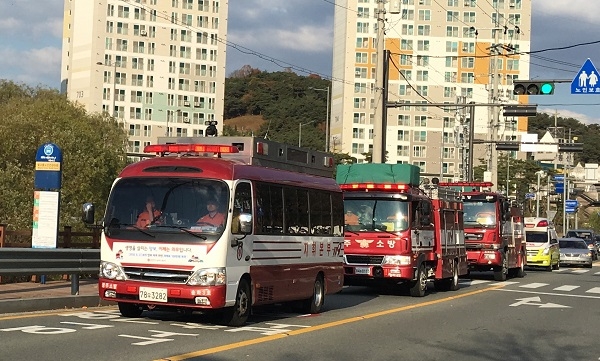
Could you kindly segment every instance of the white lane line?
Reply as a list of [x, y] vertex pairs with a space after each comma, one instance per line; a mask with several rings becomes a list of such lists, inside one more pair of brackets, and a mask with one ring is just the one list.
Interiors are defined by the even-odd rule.
[[522, 285], [518, 287], [524, 288], [528, 288], [533, 289], [543, 287], [549, 285], [546, 283], [529, 283], [531, 284]]
[[552, 290], [559, 291], [571, 291], [580, 287], [581, 286], [569, 285], [562, 285], [564, 286], [557, 287]]
[[553, 270], [553, 272], [564, 272], [570, 270], [566, 268], [561, 268], [557, 270]]
[[502, 288], [497, 288], [499, 289], [491, 289], [494, 291], [514, 292], [517, 293], [533, 294], [546, 295], [556, 296], [569, 297], [581, 298], [596, 299], [600, 299], [600, 296], [588, 295], [569, 294], [561, 293], [540, 292], [536, 291], [519, 290]]
[[459, 280], [459, 283], [473, 285], [488, 283], [492, 282], [488, 280]]
[[595, 287], [593, 288], [592, 288], [586, 291], [586, 293], [596, 293], [600, 294], [600, 287]]
[[577, 270], [573, 270], [571, 271], [572, 273], [581, 274], [589, 272], [589, 270], [581, 269]]

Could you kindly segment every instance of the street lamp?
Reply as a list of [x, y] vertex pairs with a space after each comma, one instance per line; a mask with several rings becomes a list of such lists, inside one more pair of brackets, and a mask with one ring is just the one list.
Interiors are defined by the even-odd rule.
[[330, 94], [330, 86], [325, 87], [327, 88], [319, 88], [309, 87], [309, 89], [317, 91], [326, 91], [327, 93], [327, 101], [326, 120], [326, 132], [325, 151], [328, 152], [329, 150], [329, 122]]
[[117, 62], [109, 62], [108, 64], [101, 62], [97, 62], [96, 64], [98, 65], [111, 66], [113, 67], [112, 82], [112, 110], [108, 113], [112, 115], [110, 116], [116, 117], [115, 107], [116, 105], [116, 72]]
[[310, 124], [314, 122], [314, 121], [315, 120], [304, 123], [299, 123], [299, 131], [298, 146], [301, 147], [301, 138], [302, 134], [301, 132], [302, 126]]

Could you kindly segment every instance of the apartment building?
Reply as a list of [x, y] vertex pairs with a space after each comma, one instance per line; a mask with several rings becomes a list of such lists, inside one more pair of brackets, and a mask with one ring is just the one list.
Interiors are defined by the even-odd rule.
[[[529, 79], [529, 55], [522, 53], [530, 51], [531, 0], [391, 0], [385, 2], [383, 18], [385, 49], [390, 52], [387, 88], [388, 104], [394, 103], [398, 106], [386, 106], [385, 141], [384, 153], [388, 163], [408, 163], [418, 165], [426, 176], [441, 176], [445, 179], [463, 180], [466, 174], [464, 163], [468, 163], [470, 121], [473, 116], [473, 137], [475, 144], [471, 156], [476, 166], [480, 158], [490, 162], [491, 156], [499, 153], [490, 144], [493, 128], [498, 140], [516, 140], [527, 131], [527, 117], [504, 117], [501, 107], [484, 106], [488, 104], [528, 102], [525, 96], [517, 97], [511, 92], [514, 79]], [[348, 153], [362, 162], [373, 147], [373, 130], [374, 108], [379, 102], [375, 97], [375, 82], [376, 64], [380, 58], [377, 52], [378, 0], [337, 0], [335, 5], [330, 140], [331, 150]], [[459, 104], [474, 103], [480, 105], [470, 108]], [[448, 104], [448, 106], [426, 106], [427, 103]], [[477, 140], [487, 142], [478, 145]], [[405, 107], [402, 103], [414, 104]]]
[[195, 0], [65, 0], [61, 81], [61, 90], [67, 94], [68, 98], [81, 104], [90, 112], [106, 112], [120, 119], [129, 135], [128, 153], [141, 153], [145, 145], [156, 142], [158, 137], [171, 136], [204, 136], [209, 121], [217, 121], [217, 130], [221, 132], [223, 115], [228, 1]]

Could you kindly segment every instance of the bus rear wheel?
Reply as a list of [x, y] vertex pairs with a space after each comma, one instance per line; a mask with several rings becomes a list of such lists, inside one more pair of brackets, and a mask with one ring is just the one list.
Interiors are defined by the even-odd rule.
[[319, 274], [316, 279], [313, 288], [313, 295], [309, 298], [303, 301], [301, 306], [302, 312], [306, 313], [315, 314], [320, 313], [324, 302], [325, 294], [325, 290], [323, 276]]
[[251, 300], [250, 285], [246, 279], [241, 279], [239, 283], [234, 306], [223, 311], [221, 323], [228, 326], [237, 327], [242, 326], [246, 323], [251, 311]]

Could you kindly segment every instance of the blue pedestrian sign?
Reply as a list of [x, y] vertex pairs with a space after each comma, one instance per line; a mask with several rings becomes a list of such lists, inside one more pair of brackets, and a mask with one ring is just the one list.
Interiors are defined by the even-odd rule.
[[575, 208], [579, 206], [579, 202], [576, 200], [566, 200], [565, 202], [565, 206], [569, 208]]
[[573, 80], [571, 84], [571, 94], [600, 94], [599, 74], [597, 70], [589, 58], [588, 58], [583, 65]]

